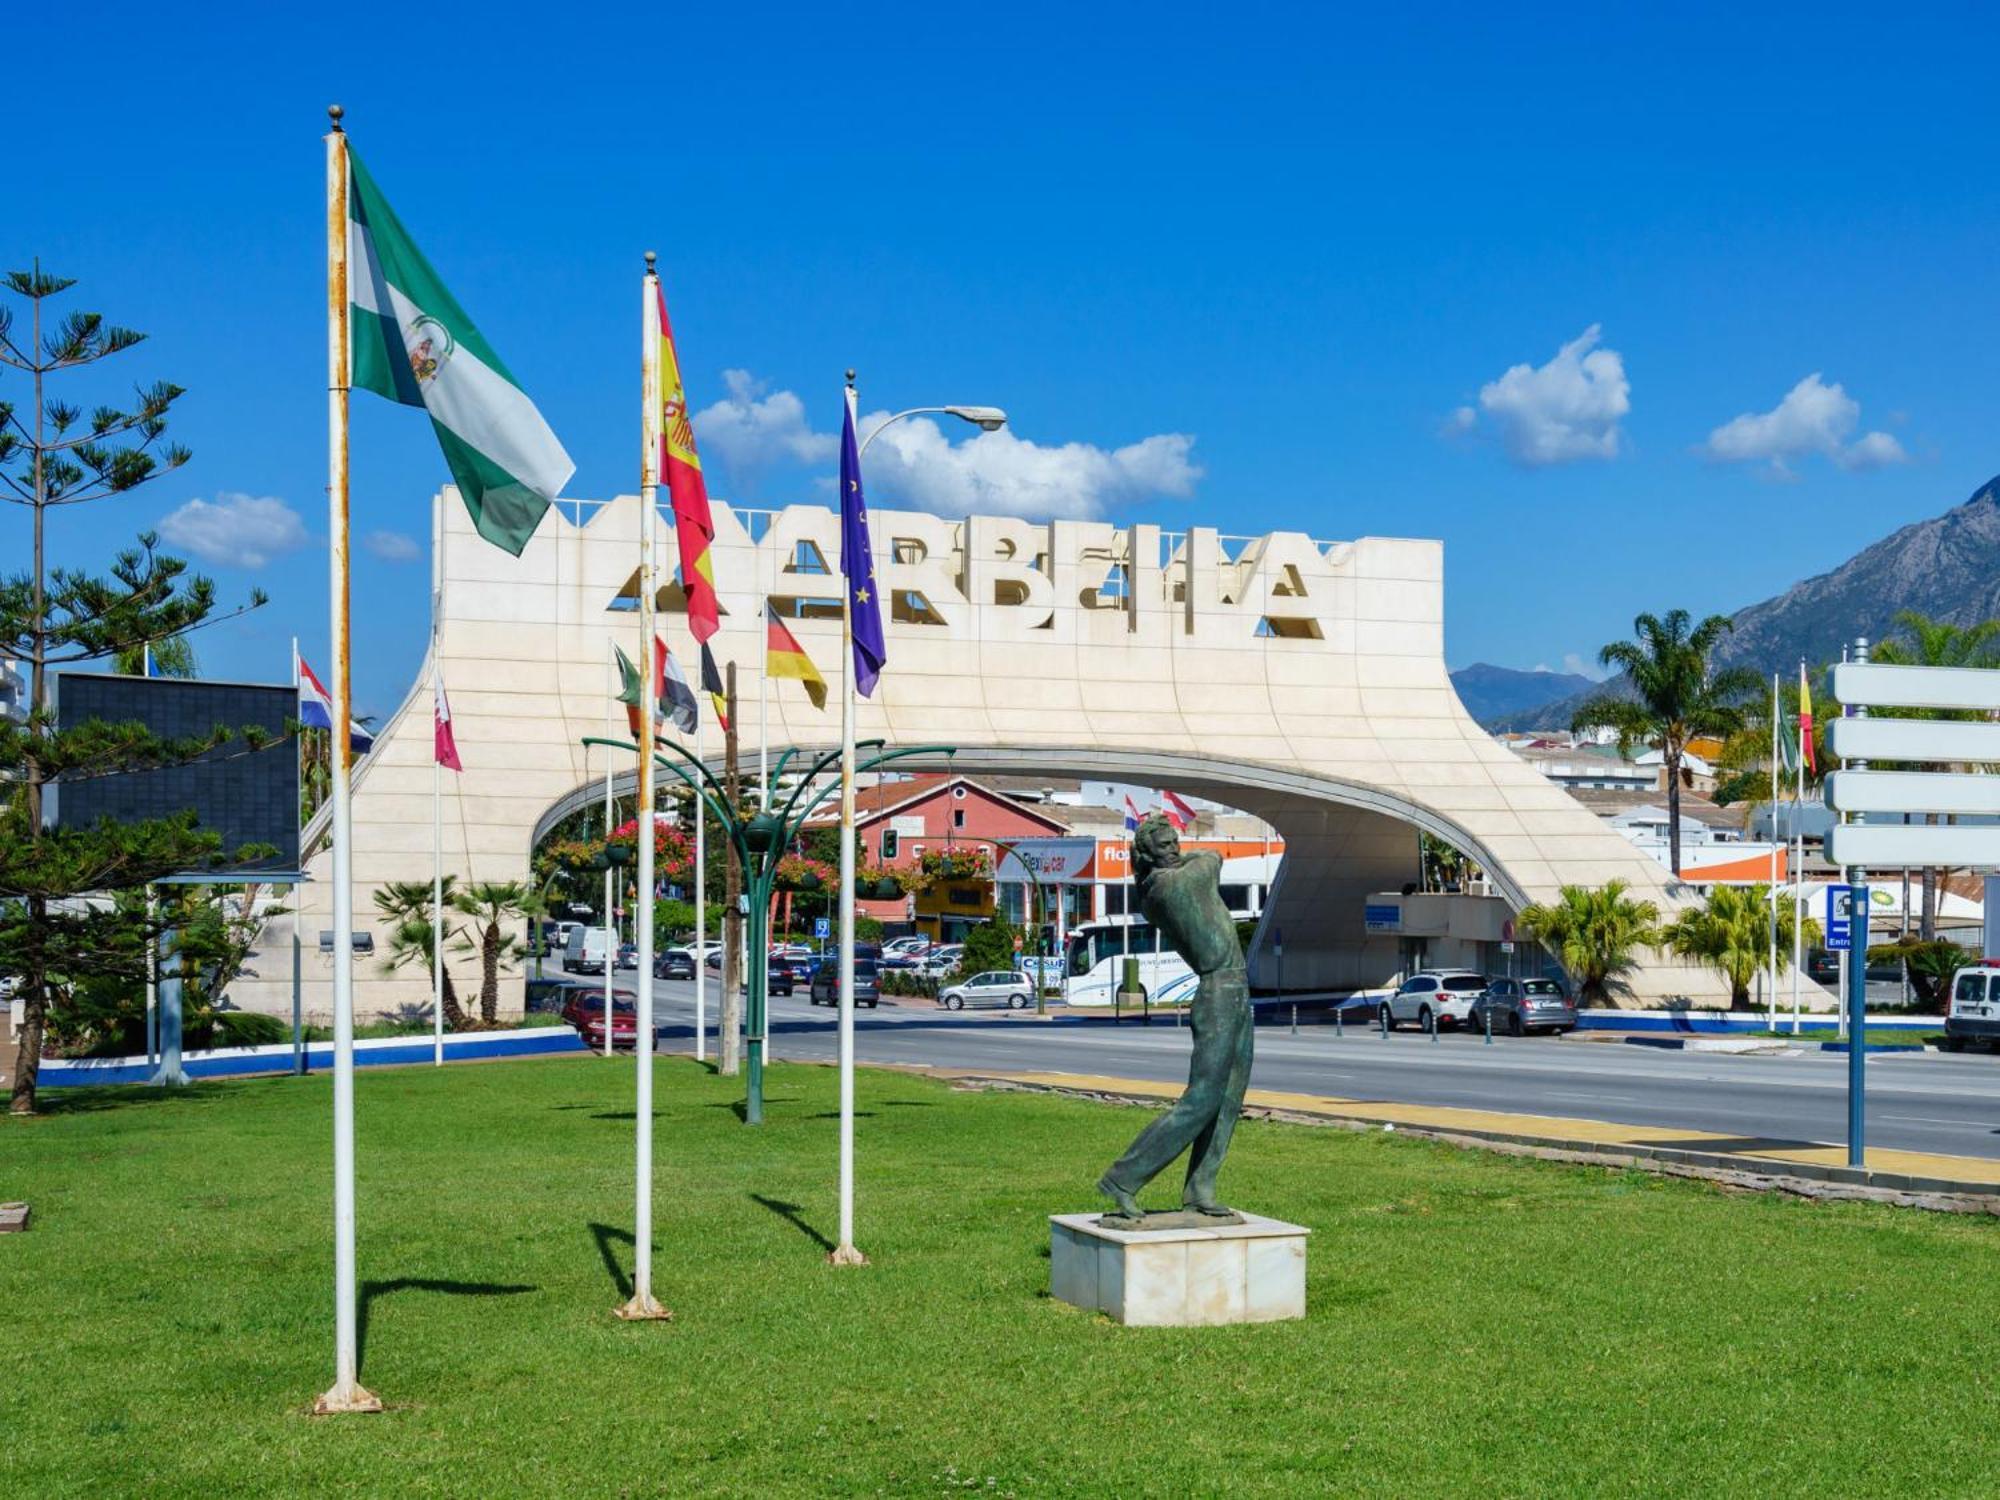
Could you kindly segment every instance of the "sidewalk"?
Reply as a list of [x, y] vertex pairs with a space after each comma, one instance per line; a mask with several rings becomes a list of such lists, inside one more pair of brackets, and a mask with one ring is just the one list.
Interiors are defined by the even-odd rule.
[[[1989, 1212], [2000, 1213], [2000, 1160], [1886, 1149], [1868, 1151], [1865, 1171], [1846, 1166], [1846, 1146], [1768, 1138], [1747, 1138], [1711, 1132], [1505, 1112], [1360, 1100], [1254, 1088], [1246, 1095], [1245, 1108], [1348, 1124], [1391, 1127], [1592, 1157], [1629, 1158], [1718, 1171], [1884, 1190], [1892, 1194], [1949, 1195], [1980, 1199]], [[1050, 1072], [1004, 1072], [982, 1069], [929, 1069], [938, 1076], [1147, 1102], [1177, 1098], [1182, 1086], [1145, 1080]]]

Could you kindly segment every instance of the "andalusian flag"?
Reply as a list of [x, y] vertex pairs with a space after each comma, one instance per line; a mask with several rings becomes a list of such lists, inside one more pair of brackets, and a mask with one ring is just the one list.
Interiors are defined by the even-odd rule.
[[766, 604], [767, 626], [767, 641], [766, 676], [773, 678], [793, 678], [801, 681], [814, 707], [824, 709], [827, 695], [827, 684], [802, 647], [784, 624], [767, 598]]
[[719, 609], [713, 570], [714, 525], [678, 364], [663, 290], [657, 285], [660, 390], [662, 397], [662, 467], [670, 495], [680, 559], [680, 569], [690, 628], [697, 641], [704, 643], [719, 629]]
[[481, 536], [519, 556], [549, 505], [574, 472], [575, 465], [509, 370], [440, 281], [350, 148], [348, 259], [353, 384], [400, 403], [427, 409], [447, 464]]
[[1800, 663], [1800, 702], [1799, 721], [1800, 753], [1807, 770], [1817, 775], [1814, 754], [1814, 731], [1812, 709], [1805, 665]]

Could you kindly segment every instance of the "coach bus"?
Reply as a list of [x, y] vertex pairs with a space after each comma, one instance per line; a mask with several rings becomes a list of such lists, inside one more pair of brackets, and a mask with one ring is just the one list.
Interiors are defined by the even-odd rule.
[[1198, 980], [1183, 958], [1173, 949], [1162, 942], [1158, 930], [1142, 918], [1136, 921], [1123, 916], [1111, 916], [1084, 924], [1069, 933], [1063, 990], [1065, 1003], [1082, 1006], [1112, 1006], [1127, 954], [1138, 962], [1139, 982], [1150, 1002], [1158, 1004], [1184, 1004], [1191, 1000]]

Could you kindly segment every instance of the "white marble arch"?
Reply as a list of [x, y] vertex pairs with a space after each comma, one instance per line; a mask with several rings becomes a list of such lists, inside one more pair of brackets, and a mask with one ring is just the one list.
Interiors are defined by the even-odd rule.
[[[960, 769], [1120, 779], [1207, 796], [1267, 817], [1286, 835], [1288, 853], [1268, 919], [1286, 928], [1286, 985], [1377, 983], [1394, 969], [1395, 942], [1361, 932], [1361, 896], [1415, 878], [1417, 827], [1431, 830], [1475, 857], [1512, 904], [1552, 899], [1562, 884], [1621, 880], [1669, 909], [1692, 897], [1656, 863], [1485, 733], [1457, 702], [1442, 657], [1443, 544], [1376, 537], [1326, 544], [1293, 532], [1235, 539], [1216, 532], [879, 511], [871, 513], [878, 581], [899, 604], [887, 627], [890, 667], [859, 713], [859, 734], [903, 745], [951, 743]], [[463, 879], [524, 879], [534, 834], [556, 803], [603, 777], [603, 760], [581, 740], [612, 728], [610, 641], [639, 658], [635, 613], [611, 607], [636, 574], [638, 499], [553, 508], [519, 560], [478, 539], [454, 490], [439, 494], [444, 552], [439, 641], [465, 773], [445, 776], [445, 864]], [[743, 745], [755, 756], [763, 596], [836, 600], [837, 514], [819, 506], [740, 514], [718, 504], [716, 562], [725, 623], [710, 646], [737, 668]], [[354, 782], [356, 925], [374, 927], [373, 893], [386, 880], [429, 878], [431, 841], [431, 726], [427, 659]], [[796, 682], [774, 681], [768, 698], [772, 745], [827, 746], [838, 736], [837, 696], [815, 711]], [[307, 1012], [329, 1009], [330, 964], [316, 949], [331, 910], [323, 851], [301, 893]], [[276, 918], [236, 1002], [278, 1012], [289, 1008], [291, 918]], [[1642, 1002], [1727, 1003], [1717, 977], [1655, 955], [1631, 979]], [[368, 1015], [428, 1004], [428, 983], [357, 964], [357, 1011]], [[792, 628], [837, 691], [841, 669], [837, 619], [803, 617]], [[661, 590], [663, 635], [692, 678], [697, 666], [676, 583]], [[662, 577], [673, 578], [671, 527], [662, 527]]]

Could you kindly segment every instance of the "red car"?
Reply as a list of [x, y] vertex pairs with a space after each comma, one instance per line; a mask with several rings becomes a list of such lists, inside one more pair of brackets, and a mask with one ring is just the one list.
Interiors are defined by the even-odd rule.
[[[576, 1029], [585, 1045], [592, 1050], [602, 1050], [604, 1043], [604, 999], [602, 990], [574, 987], [561, 1012], [562, 1019]], [[614, 1048], [635, 1046], [638, 1036], [635, 996], [631, 991], [617, 990], [613, 995], [611, 1040]]]

